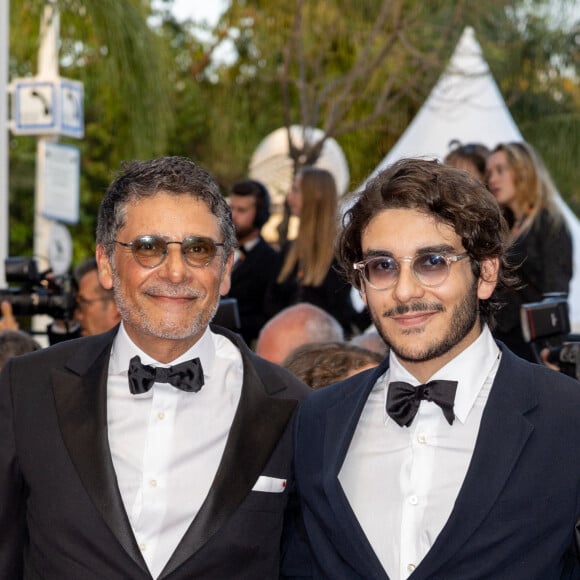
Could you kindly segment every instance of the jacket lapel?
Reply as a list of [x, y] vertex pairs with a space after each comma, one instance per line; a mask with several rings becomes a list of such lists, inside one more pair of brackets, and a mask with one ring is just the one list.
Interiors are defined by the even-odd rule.
[[533, 425], [525, 415], [537, 405], [535, 394], [530, 386], [533, 382], [530, 368], [504, 347], [502, 351], [502, 359], [483, 416], [472, 460], [451, 515], [432, 548], [412, 576], [413, 579], [429, 578], [466, 543], [489, 513], [506, 483], [534, 429]]
[[51, 369], [51, 378], [59, 424], [64, 442], [86, 491], [107, 525], [125, 550], [136, 563], [146, 571], [147, 567], [135, 540], [119, 491], [110, 451], [107, 432], [107, 380], [109, 357], [112, 344], [117, 328], [97, 337], [80, 341], [74, 356], [67, 364], [65, 369]]
[[274, 398], [268, 395], [273, 391], [285, 389], [277, 385], [279, 381], [264, 383], [254, 368], [254, 356], [240, 338], [236, 335], [218, 327], [212, 327], [213, 331], [227, 336], [241, 350], [244, 376], [240, 400], [214, 482], [200, 510], [161, 574], [161, 579], [169, 574], [191, 557], [218, 531], [235, 511], [251, 490], [256, 482], [288, 424], [297, 405], [297, 401], [290, 399]]
[[340, 483], [338, 477], [367, 399], [376, 382], [388, 369], [388, 356], [380, 366], [366, 374], [363, 384], [354, 389], [343, 389], [344, 396], [335, 404], [329, 407], [326, 416], [322, 473], [324, 490], [328, 499], [328, 505], [332, 510], [342, 533], [336, 535], [344, 545], [340, 548], [349, 554], [349, 564], [356, 568], [362, 578], [384, 579], [388, 578], [355, 515]]

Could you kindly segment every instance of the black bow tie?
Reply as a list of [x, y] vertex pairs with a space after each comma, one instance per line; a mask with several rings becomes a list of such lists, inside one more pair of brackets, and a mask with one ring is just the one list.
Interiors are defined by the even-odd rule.
[[396, 381], [389, 384], [386, 407], [388, 415], [401, 426], [410, 426], [418, 410], [421, 400], [432, 401], [440, 407], [447, 421], [451, 425], [454, 419], [453, 405], [458, 381], [434, 380], [423, 385], [413, 386], [405, 382]]
[[174, 366], [168, 367], [155, 367], [142, 364], [139, 356], [136, 356], [131, 359], [128, 373], [129, 383], [129, 387], [132, 394], [141, 394], [149, 391], [155, 382], [168, 383], [186, 392], [198, 392], [204, 384], [204, 379], [202, 366], [199, 357]]

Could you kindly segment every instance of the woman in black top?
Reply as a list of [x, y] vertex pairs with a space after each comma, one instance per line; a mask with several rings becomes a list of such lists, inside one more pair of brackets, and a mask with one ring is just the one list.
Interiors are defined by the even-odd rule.
[[521, 281], [521, 289], [502, 296], [505, 305], [496, 316], [497, 324], [494, 334], [516, 353], [529, 360], [537, 361], [534, 351], [524, 340], [521, 329], [520, 308], [522, 304], [540, 301], [544, 294], [555, 292], [568, 293], [572, 272], [572, 240], [563, 216], [556, 204], [556, 190], [543, 163], [530, 145], [526, 143], [507, 143], [496, 146], [488, 159], [487, 168], [488, 187], [505, 211], [511, 227], [512, 245], [508, 259], [520, 266], [517, 272]]
[[286, 244], [281, 251], [279, 272], [276, 283], [268, 294], [269, 312], [270, 316], [293, 303], [307, 302], [315, 305], [327, 311], [339, 321], [347, 337], [357, 334], [371, 323], [366, 311], [359, 313], [354, 308], [351, 299], [351, 285], [346, 282], [334, 257], [334, 248], [338, 226], [338, 195], [334, 177], [326, 170], [309, 166], [301, 169], [295, 177], [291, 189], [286, 199], [292, 215], [300, 217], [300, 225], [296, 239]]

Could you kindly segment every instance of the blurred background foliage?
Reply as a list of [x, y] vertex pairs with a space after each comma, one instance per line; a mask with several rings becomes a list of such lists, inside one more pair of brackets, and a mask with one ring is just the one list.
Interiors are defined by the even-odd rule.
[[[186, 155], [210, 170], [226, 192], [233, 182], [247, 175], [251, 154], [266, 135], [283, 125], [307, 123], [322, 128], [339, 142], [347, 156], [353, 189], [377, 166], [413, 118], [441, 74], [466, 24], [472, 26], [511, 113], [525, 138], [533, 144], [544, 159], [560, 191], [576, 214], [580, 216], [580, 29], [574, 0], [429, 0], [333, 0], [325, 3], [314, 0], [232, 0], [215, 27], [195, 21], [177, 21], [170, 10], [172, 0], [57, 0], [61, 16], [61, 75], [85, 83], [85, 138], [81, 141], [61, 139], [81, 148], [81, 221], [70, 228], [74, 243], [74, 262], [93, 253], [96, 212], [104, 190], [122, 160], [167, 154]], [[34, 200], [35, 138], [10, 136], [10, 255], [31, 256]], [[39, 27], [44, 0], [10, 0], [10, 77], [15, 78], [35, 74], [39, 44]]]

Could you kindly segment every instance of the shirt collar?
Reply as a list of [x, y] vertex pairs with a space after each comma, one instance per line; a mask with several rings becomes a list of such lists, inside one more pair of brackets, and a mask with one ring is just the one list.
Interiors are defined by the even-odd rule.
[[259, 242], [260, 241], [260, 237], [259, 236], [243, 244], [243, 246], [246, 252], [250, 252]]
[[213, 338], [213, 334], [208, 327], [204, 333], [194, 345], [179, 357], [167, 364], [159, 362], [143, 351], [133, 342], [127, 333], [123, 323], [121, 323], [119, 330], [114, 340], [111, 353], [110, 366], [110, 374], [127, 376], [128, 372], [129, 362], [136, 354], [140, 357], [142, 363], [147, 365], [165, 367], [183, 362], [198, 357], [202, 364], [204, 375], [206, 379], [211, 375], [215, 360], [216, 354], [215, 342]]
[[[454, 405], [454, 413], [457, 419], [464, 424], [481, 390], [489, 376], [499, 365], [500, 351], [486, 324], [478, 338], [462, 352], [434, 374], [429, 380], [441, 379], [458, 381]], [[389, 356], [389, 368], [388, 379], [385, 383], [385, 397], [389, 382], [394, 381], [404, 381], [416, 386], [420, 382], [408, 371], [403, 367], [391, 349]]]

